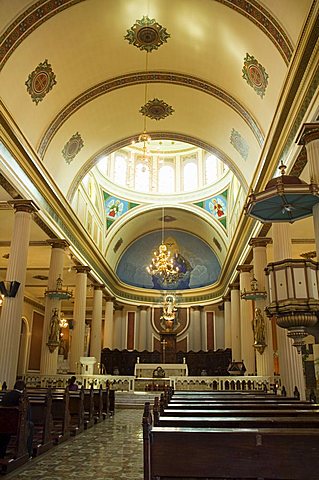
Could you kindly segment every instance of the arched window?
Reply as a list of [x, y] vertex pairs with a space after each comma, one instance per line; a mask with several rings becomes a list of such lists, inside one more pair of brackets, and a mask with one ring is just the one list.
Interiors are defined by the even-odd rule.
[[218, 160], [216, 156], [214, 155], [208, 155], [205, 160], [205, 180], [207, 184], [210, 184], [214, 182], [218, 179]]
[[117, 184], [124, 186], [126, 185], [127, 169], [127, 160], [123, 157], [118, 155], [115, 159], [114, 164], [114, 182]]
[[174, 183], [175, 181], [174, 170], [173, 166], [168, 165], [164, 165], [160, 167], [158, 177], [158, 191], [161, 193], [174, 193]]
[[135, 187], [137, 191], [144, 192], [149, 192], [150, 188], [150, 175], [149, 166], [144, 164], [145, 163], [139, 163], [136, 165], [135, 174]]
[[97, 168], [102, 175], [106, 177], [108, 176], [109, 172], [109, 156], [104, 156], [98, 161], [97, 166]]
[[190, 191], [196, 189], [198, 185], [198, 168], [196, 163], [194, 162], [188, 162], [184, 165], [183, 174], [183, 181], [184, 191]]

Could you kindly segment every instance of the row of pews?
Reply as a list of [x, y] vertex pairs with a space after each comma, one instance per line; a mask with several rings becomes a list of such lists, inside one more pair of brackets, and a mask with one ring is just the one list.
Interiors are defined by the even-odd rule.
[[175, 392], [171, 391], [155, 398], [153, 412], [149, 402], [145, 403], [143, 418], [144, 480], [201, 479], [209, 480], [213, 479], [304, 480], [319, 480], [319, 405], [297, 399], [256, 392]]
[[19, 406], [1, 406], [1, 400], [5, 393], [0, 391], [0, 442], [9, 436], [10, 440], [4, 458], [0, 458], [0, 474], [9, 472], [22, 465], [29, 460], [29, 454], [27, 448], [27, 441], [31, 421], [33, 430], [32, 441], [32, 457], [37, 456], [58, 444], [104, 420], [105, 418], [114, 414], [114, 391], [109, 389], [103, 389], [101, 385], [99, 389], [86, 389], [82, 388], [76, 391], [70, 391], [66, 389], [37, 388], [27, 389], [20, 397]]

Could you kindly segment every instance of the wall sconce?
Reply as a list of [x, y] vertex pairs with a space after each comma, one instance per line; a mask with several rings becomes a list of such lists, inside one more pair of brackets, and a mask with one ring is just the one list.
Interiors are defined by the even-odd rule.
[[5, 297], [15, 297], [18, 291], [20, 284], [20, 282], [16, 281], [1, 281], [0, 284], [0, 293]]

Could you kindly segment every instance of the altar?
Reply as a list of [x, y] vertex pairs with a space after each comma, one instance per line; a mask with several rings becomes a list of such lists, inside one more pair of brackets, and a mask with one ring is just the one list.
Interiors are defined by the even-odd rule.
[[147, 378], [153, 378], [153, 372], [159, 367], [164, 371], [164, 375], [167, 379], [172, 376], [188, 376], [188, 367], [186, 363], [179, 364], [169, 363], [150, 364], [144, 363], [135, 363], [134, 373], [135, 377], [140, 378], [138, 377]]

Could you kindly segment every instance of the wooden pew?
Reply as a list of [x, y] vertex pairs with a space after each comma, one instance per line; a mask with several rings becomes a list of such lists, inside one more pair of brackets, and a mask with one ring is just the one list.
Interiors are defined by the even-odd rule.
[[149, 404], [146, 403], [143, 418], [144, 480], [179, 479], [237, 479], [318, 480], [319, 458], [319, 429], [305, 428], [230, 428], [153, 427]]
[[93, 390], [94, 398], [94, 423], [98, 423], [105, 419], [107, 414], [103, 412], [103, 389], [101, 384], [99, 389], [95, 389]]
[[109, 415], [110, 414], [109, 403], [109, 387], [104, 388], [106, 389], [102, 389], [102, 392], [103, 414], [105, 417]]
[[109, 415], [112, 416], [114, 415], [115, 411], [115, 391], [111, 389], [109, 389]]
[[88, 389], [84, 389], [84, 428], [87, 429], [93, 426], [94, 424], [94, 398], [93, 385]]
[[[51, 433], [52, 439], [55, 444], [60, 443], [66, 440], [70, 437], [70, 424], [69, 401], [69, 393], [68, 389], [59, 389], [61, 388], [51, 390], [52, 401], [51, 404], [51, 416], [52, 420], [51, 427]], [[28, 396], [40, 396], [45, 397], [47, 390], [46, 388], [31, 388], [27, 390]]]
[[29, 401], [26, 393], [21, 395], [19, 406], [15, 407], [10, 407], [0, 406], [0, 442], [4, 441], [6, 444], [6, 437], [11, 437], [4, 458], [0, 458], [0, 473], [7, 473], [24, 464], [29, 460], [29, 454], [27, 450], [28, 426], [28, 421], [27, 419], [29, 407]]
[[83, 387], [77, 391], [69, 391], [69, 402], [70, 424], [70, 432], [72, 436], [76, 435], [84, 431], [84, 391]]
[[34, 424], [33, 439], [33, 456], [36, 456], [52, 448], [53, 444], [53, 438], [52, 433], [53, 429], [52, 412], [52, 393], [50, 388], [43, 393], [39, 393], [28, 390], [27, 393], [31, 409], [31, 420]]

